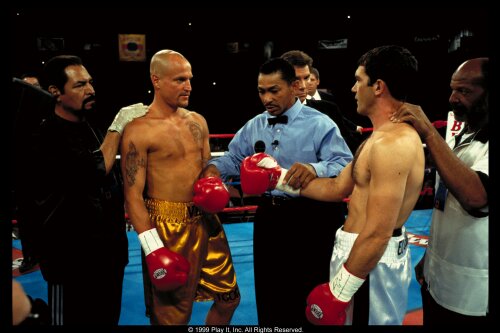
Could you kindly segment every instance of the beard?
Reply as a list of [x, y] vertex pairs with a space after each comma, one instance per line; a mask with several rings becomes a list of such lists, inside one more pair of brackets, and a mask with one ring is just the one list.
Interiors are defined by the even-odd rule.
[[456, 120], [462, 122], [466, 120], [467, 108], [461, 104], [456, 103], [451, 105], [453, 110], [454, 116]]
[[451, 104], [455, 117], [456, 121], [461, 121], [474, 122], [483, 118], [488, 112], [489, 107], [488, 106], [488, 94], [486, 94], [480, 98], [474, 103], [473, 103], [469, 109], [461, 103], [457, 103]]
[[[75, 114], [79, 116], [83, 116], [94, 113], [96, 108], [95, 97], [96, 96], [90, 96], [82, 102], [82, 104], [80, 110], [75, 110]], [[86, 105], [89, 103], [90, 103], [88, 106]]]

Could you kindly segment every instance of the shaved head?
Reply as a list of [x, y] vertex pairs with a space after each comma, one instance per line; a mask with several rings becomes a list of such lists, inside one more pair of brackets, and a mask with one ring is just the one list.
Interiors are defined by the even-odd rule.
[[158, 51], [152, 58], [150, 65], [150, 75], [155, 75], [161, 78], [165, 71], [169, 66], [170, 60], [177, 57], [184, 59], [186, 58], [178, 52], [171, 50], [166, 49]]
[[452, 80], [457, 81], [467, 81], [472, 84], [476, 84], [481, 85], [484, 87], [486, 83], [485, 81], [488, 73], [485, 73], [485, 67], [488, 62], [488, 58], [475, 58], [466, 61], [459, 66], [452, 76]]
[[489, 62], [488, 58], [474, 58], [466, 61], [459, 66], [452, 76], [450, 84], [452, 92], [448, 101], [452, 107], [455, 117], [459, 121], [466, 121], [472, 130], [477, 130], [483, 126], [488, 122], [488, 118], [489, 104], [488, 100], [489, 94], [488, 82]]

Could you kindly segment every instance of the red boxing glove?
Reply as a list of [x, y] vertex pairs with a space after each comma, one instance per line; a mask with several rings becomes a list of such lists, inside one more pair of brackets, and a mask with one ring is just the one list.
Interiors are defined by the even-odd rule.
[[223, 183], [221, 179], [216, 177], [208, 177], [199, 179], [194, 185], [194, 194], [193, 201], [196, 206], [205, 211], [209, 213], [216, 213], [221, 211], [225, 208], [229, 201], [230, 197], [229, 193], [226, 187]]
[[300, 194], [300, 189], [295, 190], [291, 186], [283, 184], [283, 180], [288, 170], [280, 167], [275, 159], [271, 156], [264, 153], [258, 153], [245, 158], [242, 162], [240, 176], [242, 191], [247, 194], [258, 195], [270, 190], [277, 189], [292, 194]]
[[314, 288], [307, 298], [307, 304], [305, 312], [307, 320], [315, 325], [344, 325], [346, 320], [346, 310], [352, 297], [362, 284], [364, 280], [349, 273], [343, 264], [340, 270], [330, 283], [324, 283]]
[[329, 283], [324, 283], [314, 288], [307, 298], [306, 317], [311, 324], [318, 325], [345, 325], [346, 313], [345, 311], [349, 304], [349, 302], [342, 302], [335, 298], [331, 292], [329, 285]]
[[143, 249], [145, 253], [147, 265], [151, 281], [155, 288], [161, 291], [171, 291], [178, 288], [186, 283], [190, 267], [188, 261], [182, 256], [166, 248], [159, 236], [156, 228], [145, 231], [138, 235]]
[[[253, 155], [245, 158], [242, 162], [240, 174], [240, 178], [242, 190], [244, 193], [253, 195], [257, 194], [261, 194], [267, 191], [275, 188], [282, 173], [281, 168], [273, 157], [264, 153], [257, 153]], [[262, 161], [264, 158], [268, 158], [275, 162], [274, 168], [262, 168], [258, 166], [258, 163]]]

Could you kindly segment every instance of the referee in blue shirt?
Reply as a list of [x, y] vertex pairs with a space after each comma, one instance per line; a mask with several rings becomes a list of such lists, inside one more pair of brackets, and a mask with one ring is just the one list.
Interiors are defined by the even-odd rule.
[[[254, 265], [256, 298], [259, 324], [264, 326], [277, 325], [287, 325], [304, 326], [308, 324], [304, 311], [307, 295], [314, 286], [329, 279], [329, 264], [336, 231], [343, 223], [346, 211], [344, 203], [327, 203], [299, 197], [295, 197], [274, 189], [255, 199], [258, 206], [254, 223]], [[301, 103], [296, 94], [300, 84], [293, 66], [284, 59], [274, 58], [263, 64], [259, 70], [258, 85], [259, 95], [266, 110], [248, 121], [236, 134], [224, 155], [210, 161], [202, 176], [219, 176], [225, 179], [239, 175], [241, 162], [246, 157], [258, 152], [264, 152], [274, 157], [280, 165], [296, 175], [295, 182], [290, 184], [296, 188], [316, 177], [336, 177], [353, 157], [335, 122], [326, 115]], [[304, 70], [310, 70], [306, 64]]]

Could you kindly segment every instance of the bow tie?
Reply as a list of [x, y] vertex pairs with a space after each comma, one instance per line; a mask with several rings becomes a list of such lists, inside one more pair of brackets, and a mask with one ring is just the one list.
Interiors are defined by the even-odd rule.
[[287, 124], [288, 122], [288, 117], [285, 115], [281, 115], [273, 118], [268, 118], [268, 124], [270, 125], [274, 125], [278, 123]]

